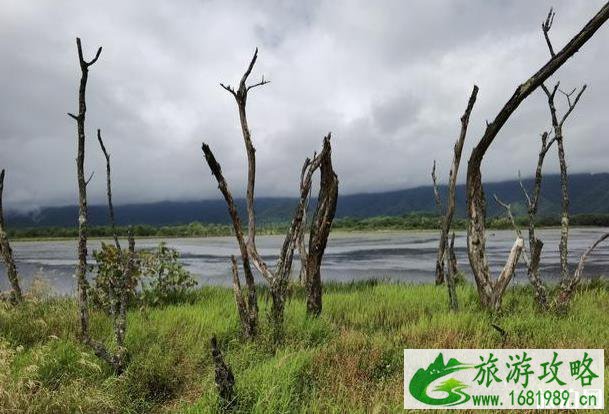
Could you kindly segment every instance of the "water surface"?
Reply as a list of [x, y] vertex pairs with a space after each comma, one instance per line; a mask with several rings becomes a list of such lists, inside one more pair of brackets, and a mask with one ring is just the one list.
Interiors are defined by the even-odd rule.
[[[324, 280], [347, 281], [373, 279], [427, 283], [433, 282], [438, 235], [437, 231], [407, 231], [399, 232], [341, 233], [331, 234], [322, 267]], [[26, 289], [34, 277], [40, 277], [48, 282], [58, 294], [73, 294], [75, 285], [74, 274], [76, 263], [76, 240], [64, 241], [14, 241], [12, 245], [23, 284]], [[240, 255], [234, 237], [166, 239], [167, 245], [178, 250], [184, 263], [200, 284], [229, 285], [231, 280], [230, 255]], [[559, 270], [558, 240], [560, 235], [558, 229], [544, 229], [538, 231], [538, 235], [545, 242], [541, 270], [544, 280], [555, 281]], [[514, 241], [514, 233], [508, 230], [488, 231], [487, 251], [490, 265], [495, 275], [499, 272]], [[582, 228], [570, 230], [570, 263], [575, 266], [582, 252], [601, 234], [608, 230], [600, 228]], [[609, 249], [602, 244], [588, 261], [585, 272], [586, 277], [603, 275], [609, 273]], [[283, 236], [258, 236], [257, 241], [259, 251], [270, 264], [274, 262], [283, 240]], [[471, 277], [467, 258], [465, 232], [458, 232], [455, 243], [460, 270]], [[141, 239], [135, 241], [138, 249], [155, 247], [162, 239]], [[3, 290], [8, 287], [4, 265], [0, 265], [0, 286]], [[516, 282], [526, 281], [526, 272], [521, 264], [516, 275]], [[100, 249], [101, 240], [90, 240], [90, 249]], [[295, 256], [293, 274], [298, 275], [299, 259]]]

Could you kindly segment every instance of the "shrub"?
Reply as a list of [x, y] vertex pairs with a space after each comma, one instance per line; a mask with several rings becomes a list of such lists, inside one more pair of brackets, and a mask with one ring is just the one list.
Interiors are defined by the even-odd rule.
[[[98, 251], [93, 251], [93, 256], [98, 264], [95, 268], [96, 274], [93, 287], [90, 290], [91, 301], [96, 308], [101, 309], [110, 315], [113, 306], [117, 306], [116, 292], [114, 292], [114, 288], [119, 285], [126, 270], [128, 254], [128, 249], [123, 249], [122, 254], [119, 254], [119, 250], [115, 245], [102, 242], [102, 248]], [[131, 304], [135, 301], [137, 294], [136, 290], [139, 279], [141, 275], [141, 269], [140, 260], [136, 254], [133, 272], [126, 285], [127, 303]]]
[[196, 281], [179, 260], [180, 256], [179, 252], [174, 249], [167, 247], [164, 243], [160, 243], [155, 250], [141, 253], [142, 267], [142, 272], [146, 280], [142, 284], [142, 298], [144, 302], [149, 305], [154, 305], [174, 303], [184, 299], [192, 292], [192, 288], [198, 285]]

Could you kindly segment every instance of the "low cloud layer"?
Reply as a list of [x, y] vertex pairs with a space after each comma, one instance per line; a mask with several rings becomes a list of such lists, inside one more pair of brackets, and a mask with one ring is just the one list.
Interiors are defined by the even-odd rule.
[[[76, 128], [65, 112], [76, 112], [79, 71], [74, 37], [81, 36], [86, 56], [92, 57], [99, 44], [104, 48], [99, 61], [91, 69], [88, 92], [87, 135], [87, 169], [97, 172], [89, 188], [91, 203], [104, 202], [103, 158], [93, 134], [100, 127], [112, 155], [116, 204], [144, 201], [219, 198], [218, 190], [202, 157], [200, 146], [202, 139], [211, 144], [236, 196], [244, 195], [246, 161], [234, 100], [218, 83], [237, 83], [256, 46], [260, 49], [259, 61], [252, 76], [269, 78], [272, 83], [252, 91], [247, 105], [258, 160], [257, 194], [269, 196], [296, 195], [301, 161], [320, 147], [323, 134], [333, 131], [333, 152], [343, 194], [403, 188], [430, 183], [430, 165], [437, 159], [441, 177], [446, 177], [461, 115], [474, 82], [480, 87], [463, 158], [467, 157], [483, 130], [486, 119], [492, 119], [514, 89], [549, 58], [539, 25], [553, 4], [557, 13], [551, 35], [556, 49], [560, 48], [602, 7], [603, 1], [378, 1], [180, 1], [4, 1], [0, 19], [0, 166], [7, 169], [5, 203], [7, 207], [29, 209], [39, 206], [73, 204], [77, 202], [75, 168]], [[587, 83], [589, 87], [565, 128], [568, 161], [572, 172], [607, 172], [609, 69], [609, 28], [603, 27], [589, 43], [553, 77], [568, 89]], [[540, 133], [551, 125], [544, 95], [539, 90], [516, 111], [493, 145], [483, 168], [486, 180], [508, 179], [533, 173]], [[559, 167], [552, 156], [546, 170], [554, 173]]]

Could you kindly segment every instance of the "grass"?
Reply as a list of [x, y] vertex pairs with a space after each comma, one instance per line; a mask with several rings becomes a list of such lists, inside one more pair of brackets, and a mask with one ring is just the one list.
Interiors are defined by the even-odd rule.
[[[15, 308], [0, 308], [0, 412], [54, 413], [59, 412], [110, 413], [140, 413], [155, 412], [202, 413], [215, 412], [218, 404], [208, 338], [216, 334], [227, 362], [235, 373], [239, 412], [272, 413], [311, 412], [315, 413], [370, 412], [402, 412], [402, 379], [403, 348], [607, 348], [609, 341], [609, 291], [605, 285], [587, 286], [579, 291], [567, 316], [543, 315], [534, 310], [529, 289], [520, 287], [508, 291], [502, 315], [492, 315], [479, 309], [474, 288], [468, 285], [459, 286], [458, 292], [462, 307], [459, 313], [449, 313], [444, 288], [430, 285], [364, 283], [326, 285], [322, 317], [314, 320], [306, 317], [302, 292], [296, 287], [286, 310], [285, 339], [279, 347], [274, 347], [266, 318], [262, 317], [261, 336], [253, 343], [239, 340], [239, 327], [231, 290], [217, 287], [202, 287], [189, 303], [156, 308], [134, 309], [128, 315], [127, 345], [131, 354], [131, 362], [126, 372], [119, 378], [76, 339], [77, 315], [75, 303], [68, 298], [33, 299]], [[102, 314], [93, 313], [92, 334], [112, 344], [111, 322]], [[500, 325], [508, 333], [504, 339], [490, 324]], [[261, 316], [269, 303], [261, 298]]]

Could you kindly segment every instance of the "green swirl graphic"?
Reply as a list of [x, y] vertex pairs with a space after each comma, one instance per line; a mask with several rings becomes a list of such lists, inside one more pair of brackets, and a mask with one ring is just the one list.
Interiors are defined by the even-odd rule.
[[446, 392], [447, 396], [443, 398], [433, 398], [427, 394], [429, 386], [435, 381], [454, 372], [471, 368], [474, 366], [461, 363], [455, 359], [450, 359], [445, 365], [443, 355], [440, 353], [434, 362], [430, 364], [427, 369], [419, 369], [412, 378], [409, 384], [409, 391], [414, 398], [423, 403], [435, 406], [452, 406], [462, 404], [466, 402], [470, 399], [470, 395], [463, 391], [468, 386], [454, 378], [451, 377], [432, 390]]

